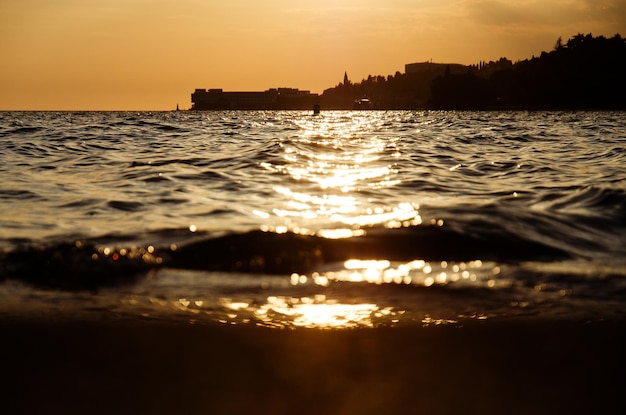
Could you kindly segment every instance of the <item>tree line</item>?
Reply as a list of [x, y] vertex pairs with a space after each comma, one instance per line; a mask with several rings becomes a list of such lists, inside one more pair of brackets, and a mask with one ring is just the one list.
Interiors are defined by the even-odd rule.
[[448, 109], [626, 109], [626, 40], [617, 34], [611, 38], [579, 34], [564, 43], [560, 37], [551, 52], [542, 52], [540, 56], [514, 63], [505, 58], [495, 61], [466, 66], [456, 65], [435, 65], [419, 73], [397, 73], [392, 76], [370, 76], [358, 83], [351, 83], [346, 79], [338, 85], [325, 91], [320, 97], [323, 108], [345, 108], [354, 100], [364, 96], [371, 98], [376, 108], [385, 109], [435, 108]]

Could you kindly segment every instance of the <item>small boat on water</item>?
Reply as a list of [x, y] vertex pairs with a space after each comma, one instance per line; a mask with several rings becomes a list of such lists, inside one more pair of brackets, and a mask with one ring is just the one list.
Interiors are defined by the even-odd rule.
[[373, 102], [367, 97], [363, 97], [363, 98], [355, 100], [352, 107], [354, 109], [373, 109]]

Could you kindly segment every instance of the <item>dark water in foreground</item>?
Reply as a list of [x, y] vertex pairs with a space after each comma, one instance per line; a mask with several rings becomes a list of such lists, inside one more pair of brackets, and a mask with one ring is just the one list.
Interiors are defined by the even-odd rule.
[[255, 324], [273, 327], [345, 327], [418, 324], [462, 324], [477, 320], [548, 318], [588, 321], [623, 320], [626, 314], [626, 114], [622, 112], [328, 112], [316, 117], [306, 112], [35, 113], [0, 113], [0, 314], [6, 318], [44, 318], [152, 319], [195, 323]]

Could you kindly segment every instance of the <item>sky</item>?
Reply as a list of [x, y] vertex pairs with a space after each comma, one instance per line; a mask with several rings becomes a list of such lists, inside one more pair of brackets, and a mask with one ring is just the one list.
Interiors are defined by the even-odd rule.
[[345, 71], [353, 83], [373, 75], [387, 75], [404, 72], [404, 64], [425, 61], [470, 64], [506, 57], [514, 61], [530, 58], [552, 49], [559, 36], [565, 41], [578, 33], [610, 37], [618, 33], [626, 38], [626, 0], [262, 0], [0, 0], [0, 110], [166, 110], [191, 107], [190, 94], [197, 88], [222, 88], [227, 91], [260, 91], [277, 87], [292, 87], [319, 93], [342, 82]]

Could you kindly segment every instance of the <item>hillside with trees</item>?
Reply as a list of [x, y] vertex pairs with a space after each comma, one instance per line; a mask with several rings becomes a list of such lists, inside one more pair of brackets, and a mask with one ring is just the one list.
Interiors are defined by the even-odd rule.
[[440, 108], [449, 109], [626, 109], [626, 41], [618, 34], [611, 38], [579, 34], [564, 43], [559, 37], [552, 51], [514, 63], [504, 57], [495, 62], [482, 62], [472, 66], [450, 65], [432, 65], [431, 69], [416, 73], [398, 73], [387, 76], [370, 76], [358, 83], [352, 83], [345, 77], [343, 83], [324, 91], [320, 99], [323, 108], [350, 109], [354, 101], [364, 97], [371, 98], [372, 108], [385, 109]]

